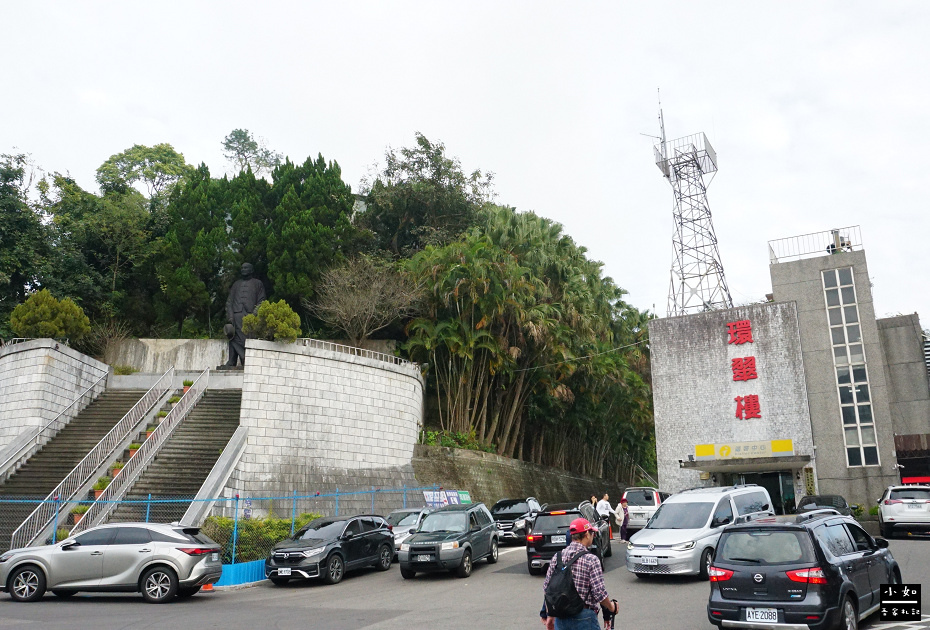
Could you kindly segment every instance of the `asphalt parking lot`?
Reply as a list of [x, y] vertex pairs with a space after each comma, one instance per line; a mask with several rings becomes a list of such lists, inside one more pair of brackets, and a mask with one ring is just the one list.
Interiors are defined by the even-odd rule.
[[[90, 628], [102, 630], [129, 628], [166, 628], [177, 630], [190, 628], [265, 629], [313, 628], [323, 630], [404, 630], [430, 628], [473, 630], [542, 628], [537, 618], [542, 596], [542, 578], [527, 575], [524, 547], [504, 547], [497, 565], [478, 562], [470, 579], [460, 579], [448, 574], [418, 575], [414, 580], [402, 580], [397, 564], [385, 574], [369, 569], [348, 573], [342, 583], [331, 587], [318, 582], [293, 583], [280, 588], [267, 583], [239, 590], [225, 590], [163, 605], [145, 604], [139, 595], [79, 595], [66, 601], [49, 594], [34, 605], [11, 602], [8, 595], [0, 595], [0, 628]], [[618, 627], [627, 630], [711, 630], [705, 612], [708, 584], [695, 578], [659, 578], [640, 580], [625, 571], [623, 552], [616, 549], [613, 557], [607, 559], [606, 579], [609, 591], [622, 605]], [[891, 549], [902, 568], [905, 582], [930, 584], [930, 538], [891, 540]], [[868, 630], [930, 630], [930, 604], [924, 599], [924, 621], [903, 624], [881, 623], [875, 615], [861, 626]]]

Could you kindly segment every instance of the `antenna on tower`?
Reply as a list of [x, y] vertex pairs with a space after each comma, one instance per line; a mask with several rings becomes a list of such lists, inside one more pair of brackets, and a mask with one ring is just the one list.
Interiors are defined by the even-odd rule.
[[670, 184], [674, 195], [674, 211], [675, 233], [673, 237], [674, 259], [672, 264], [667, 316], [673, 316], [733, 307], [732, 300], [726, 281], [713, 225], [703, 177], [717, 171], [717, 155], [703, 132], [671, 141], [666, 140], [663, 112], [659, 96], [660, 143], [654, 146], [656, 164]]

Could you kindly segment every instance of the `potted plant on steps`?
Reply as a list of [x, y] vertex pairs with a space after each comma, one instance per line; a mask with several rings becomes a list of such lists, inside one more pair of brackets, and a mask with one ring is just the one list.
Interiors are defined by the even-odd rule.
[[172, 405], [173, 405], [180, 401], [180, 397], [176, 395], [169, 398], [167, 402]]
[[158, 426], [159, 425], [154, 423], [149, 425], [146, 428], [146, 439], [148, 439], [151, 435], [157, 428]]
[[112, 464], [111, 470], [112, 468], [112, 477], [116, 477], [125, 465], [125, 464], [119, 461], [117, 461]]
[[183, 383], [183, 392], [185, 395], [193, 384], [193, 380], [184, 380]]
[[112, 478], [104, 476], [99, 478], [93, 486], [94, 496], [95, 499], [99, 499], [110, 483]]
[[77, 525], [89, 509], [89, 505], [79, 505], [71, 510], [72, 525]]
[[141, 448], [142, 444], [137, 442], [132, 442], [128, 447], [129, 454], [129, 458], [132, 458], [139, 449]]

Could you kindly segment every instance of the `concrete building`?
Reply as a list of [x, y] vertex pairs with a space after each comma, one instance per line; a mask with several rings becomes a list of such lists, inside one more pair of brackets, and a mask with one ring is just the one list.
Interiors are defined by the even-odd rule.
[[924, 337], [916, 314], [876, 320], [866, 259], [857, 228], [847, 228], [770, 242], [772, 292], [768, 302], [650, 322], [659, 482], [665, 490], [676, 491], [693, 486], [756, 482], [768, 488], [778, 512], [790, 511], [801, 494], [841, 494], [851, 502], [873, 505], [885, 486], [905, 480], [930, 480], [930, 382], [924, 354]]

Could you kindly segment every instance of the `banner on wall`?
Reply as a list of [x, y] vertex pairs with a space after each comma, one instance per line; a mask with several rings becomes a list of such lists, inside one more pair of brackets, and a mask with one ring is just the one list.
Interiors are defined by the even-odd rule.
[[426, 505], [430, 507], [440, 507], [452, 504], [470, 504], [471, 502], [469, 491], [448, 490], [424, 490], [423, 493]]

